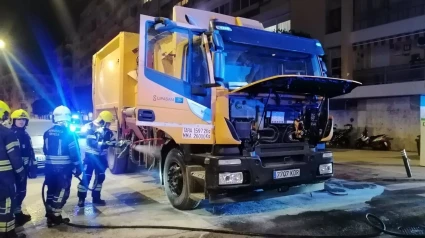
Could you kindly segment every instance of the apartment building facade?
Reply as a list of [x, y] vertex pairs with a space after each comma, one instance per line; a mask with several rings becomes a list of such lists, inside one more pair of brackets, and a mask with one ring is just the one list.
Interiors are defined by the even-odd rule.
[[354, 118], [357, 129], [353, 139], [359, 135], [366, 126], [369, 131], [369, 135], [384, 133], [394, 137], [393, 149], [398, 149], [416, 150], [415, 137], [419, 135], [420, 123], [420, 96], [425, 94], [425, 0], [291, 0], [291, 24], [294, 29], [305, 31], [321, 41], [325, 49], [329, 75], [333, 76], [356, 80], [362, 82], [365, 86], [356, 89], [351, 93], [338, 98], [331, 103], [331, 109], [337, 123], [341, 126], [349, 122], [349, 118]]

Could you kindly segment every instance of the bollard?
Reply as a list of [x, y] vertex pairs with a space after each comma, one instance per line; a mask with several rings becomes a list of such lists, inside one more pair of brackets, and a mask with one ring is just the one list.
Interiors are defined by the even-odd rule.
[[406, 171], [407, 175], [409, 178], [412, 177], [411, 170], [409, 162], [409, 157], [408, 159], [407, 154], [404, 148], [401, 152], [402, 157]]

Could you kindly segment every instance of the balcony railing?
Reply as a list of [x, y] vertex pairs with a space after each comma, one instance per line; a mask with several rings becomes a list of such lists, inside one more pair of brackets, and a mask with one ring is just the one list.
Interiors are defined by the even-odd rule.
[[365, 85], [387, 84], [394, 83], [399, 83], [413, 81], [418, 81], [425, 80], [425, 63], [420, 63], [416, 64], [402, 65], [376, 68], [360, 70], [353, 71], [353, 76], [354, 80], [361, 82]]

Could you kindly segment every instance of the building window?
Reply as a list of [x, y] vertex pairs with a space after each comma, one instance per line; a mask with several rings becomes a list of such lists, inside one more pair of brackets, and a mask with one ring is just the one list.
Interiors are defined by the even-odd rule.
[[341, 70], [342, 65], [341, 54], [341, 48], [339, 47], [335, 47], [337, 48], [330, 48], [327, 50], [328, 68], [328, 74], [332, 77], [341, 78], [342, 75]]
[[181, 0], [175, 5], [180, 6], [184, 6], [188, 4], [189, 0]]
[[290, 20], [286, 20], [288, 21], [281, 22], [275, 25], [273, 25], [269, 27], [265, 28], [265, 30], [273, 32], [286, 31], [290, 31], [291, 29], [291, 22]]
[[96, 18], [95, 20], [94, 18], [91, 22], [90, 32], [91, 30], [91, 32], [95, 30], [96, 30], [97, 26]]
[[259, 2], [259, 0], [232, 0], [232, 12], [236, 12], [246, 8], [255, 4]]
[[136, 17], [138, 12], [138, 10], [137, 6], [133, 6], [130, 10], [130, 13], [131, 17]]
[[341, 31], [341, 8], [335, 8], [337, 9], [330, 10], [327, 15], [327, 34], [333, 33]]
[[425, 15], [425, 1], [421, 0], [354, 0], [353, 13], [353, 29], [354, 31], [372, 27], [389, 23], [406, 19], [423, 15]]
[[224, 4], [214, 9], [213, 8], [213, 12], [214, 12], [226, 15], [230, 15], [230, 3], [225, 3], [227, 4]]

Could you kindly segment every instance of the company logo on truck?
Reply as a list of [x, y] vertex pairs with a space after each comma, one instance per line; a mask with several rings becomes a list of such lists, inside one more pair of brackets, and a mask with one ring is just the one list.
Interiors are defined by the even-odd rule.
[[183, 103], [184, 99], [181, 97], [171, 97], [163, 96], [153, 95], [153, 101], [163, 101], [168, 102]]

